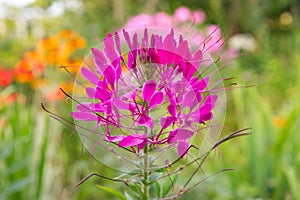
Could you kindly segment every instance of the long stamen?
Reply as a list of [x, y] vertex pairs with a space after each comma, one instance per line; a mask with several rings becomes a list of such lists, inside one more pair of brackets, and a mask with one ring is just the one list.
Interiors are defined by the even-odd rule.
[[112, 124], [116, 125], [118, 124], [116, 124], [112, 121], [111, 121], [106, 118], [105, 118], [94, 111], [85, 105], [81, 103], [77, 100], [75, 99], [61, 88], [59, 89], [68, 97], [74, 101], [88, 110], [99, 117], [105, 121], [106, 121]]

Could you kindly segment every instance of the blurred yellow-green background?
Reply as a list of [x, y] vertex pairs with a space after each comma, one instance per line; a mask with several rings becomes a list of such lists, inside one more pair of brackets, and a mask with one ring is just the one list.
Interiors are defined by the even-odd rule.
[[72, 78], [59, 66], [67, 66], [71, 74], [75, 73], [84, 57], [89, 53], [91, 47], [97, 46], [98, 39], [125, 26], [133, 17], [142, 14], [154, 17], [158, 12], [174, 18], [177, 8], [184, 6], [191, 11], [202, 10], [205, 14], [205, 21], [198, 25], [193, 25], [192, 21], [186, 23], [196, 29], [203, 30], [210, 24], [220, 25], [225, 42], [223, 56], [230, 61], [222, 72], [225, 76], [234, 77], [239, 87], [228, 91], [226, 121], [223, 134], [229, 134], [235, 130], [251, 126], [252, 135], [231, 141], [221, 146], [205, 164], [203, 171], [207, 174], [226, 168], [232, 168], [236, 170], [212, 177], [182, 198], [197, 199], [300, 199], [300, 91], [300, 0], [213, 0], [209, 1], [193, 0], [178, 1], [174, 0], [103, 0], [99, 1], [85, 0], [18, 0], [14, 1], [0, 0], [0, 199], [114, 199], [110, 194], [95, 187], [95, 183], [122, 190], [123, 185], [93, 178], [75, 189], [76, 183], [90, 172], [98, 172], [112, 177], [114, 173], [96, 160], [89, 159], [89, 153], [82, 149], [81, 142], [74, 131], [49, 117], [40, 107], [40, 100], [61, 116], [68, 118], [73, 103], [59, 92], [59, 88], [72, 92]]

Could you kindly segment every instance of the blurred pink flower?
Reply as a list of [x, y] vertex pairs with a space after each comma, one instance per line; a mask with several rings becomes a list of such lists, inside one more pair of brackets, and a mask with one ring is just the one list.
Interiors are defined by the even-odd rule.
[[171, 16], [164, 12], [159, 12], [154, 15], [154, 17], [155, 25], [159, 27], [170, 27], [174, 26], [174, 22]]
[[125, 29], [132, 28], [144, 27], [148, 27], [155, 26], [156, 25], [154, 20], [153, 16], [146, 14], [140, 14], [138, 15], [133, 17], [129, 19], [125, 25], [124, 26]]
[[195, 23], [196, 24], [200, 24], [204, 22], [206, 18], [206, 13], [205, 15], [204, 11], [200, 10], [195, 10], [192, 15], [192, 19]]
[[[174, 16], [171, 16], [164, 12], [159, 12], [153, 15], [143, 14], [138, 15], [131, 18], [127, 22], [124, 27], [125, 29], [136, 28], [155, 27], [174, 28], [174, 29], [185, 33], [195, 41], [205, 51], [209, 53], [214, 52], [221, 52], [224, 41], [222, 37], [222, 33], [220, 27], [216, 25], [212, 24], [205, 26], [200, 29], [197, 28], [192, 25], [193, 23], [196, 25], [202, 24], [205, 20], [206, 16], [204, 12], [200, 9], [193, 11], [186, 7], [182, 6], [175, 10]], [[223, 54], [226, 55], [232, 55], [230, 54]]]
[[192, 13], [189, 8], [182, 6], [178, 8], [175, 11], [174, 16], [174, 20], [177, 22], [181, 23], [185, 22], [189, 20], [192, 21]]

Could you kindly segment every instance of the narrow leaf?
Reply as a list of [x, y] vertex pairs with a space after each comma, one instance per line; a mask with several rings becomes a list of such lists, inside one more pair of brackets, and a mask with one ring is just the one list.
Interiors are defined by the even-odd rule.
[[177, 173], [172, 176], [174, 177], [170, 177], [170, 180], [165, 183], [162, 189], [162, 198], [166, 197], [170, 191], [174, 186], [174, 185], [176, 182], [178, 177], [178, 173]]
[[126, 199], [125, 195], [124, 195], [118, 191], [111, 188], [106, 187], [99, 185], [97, 185], [95, 186], [115, 196], [122, 200], [126, 200]]

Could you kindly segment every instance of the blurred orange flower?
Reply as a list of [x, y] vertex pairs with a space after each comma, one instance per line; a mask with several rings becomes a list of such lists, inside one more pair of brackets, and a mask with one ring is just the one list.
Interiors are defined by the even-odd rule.
[[47, 81], [42, 78], [44, 71], [46, 66], [68, 66], [68, 70], [72, 73], [76, 73], [82, 61], [71, 58], [74, 51], [85, 46], [87, 41], [74, 31], [70, 30], [62, 30], [57, 34], [43, 39], [39, 41], [36, 45], [35, 49], [24, 54], [23, 59], [17, 63], [15, 67], [16, 75], [16, 80], [21, 83], [30, 83], [33, 89], [41, 88]]
[[273, 123], [275, 127], [282, 128], [286, 127], [287, 123], [287, 121], [286, 120], [281, 118], [282, 117], [276, 116], [273, 118]]
[[25, 52], [23, 59], [16, 64], [15, 69], [16, 75], [16, 79], [17, 81], [22, 83], [31, 82], [34, 78], [39, 76], [41, 75], [43, 71], [45, 66], [41, 61], [35, 51], [30, 51], [26, 53]]
[[69, 61], [71, 56], [74, 51], [85, 46], [86, 42], [84, 38], [83, 38], [78, 34], [74, 31], [70, 30], [62, 30], [56, 35], [46, 38], [45, 38], [39, 42], [38, 41], [37, 47], [36, 49], [39, 55], [45, 63], [55, 66], [60, 65], [65, 65], [65, 63]]

